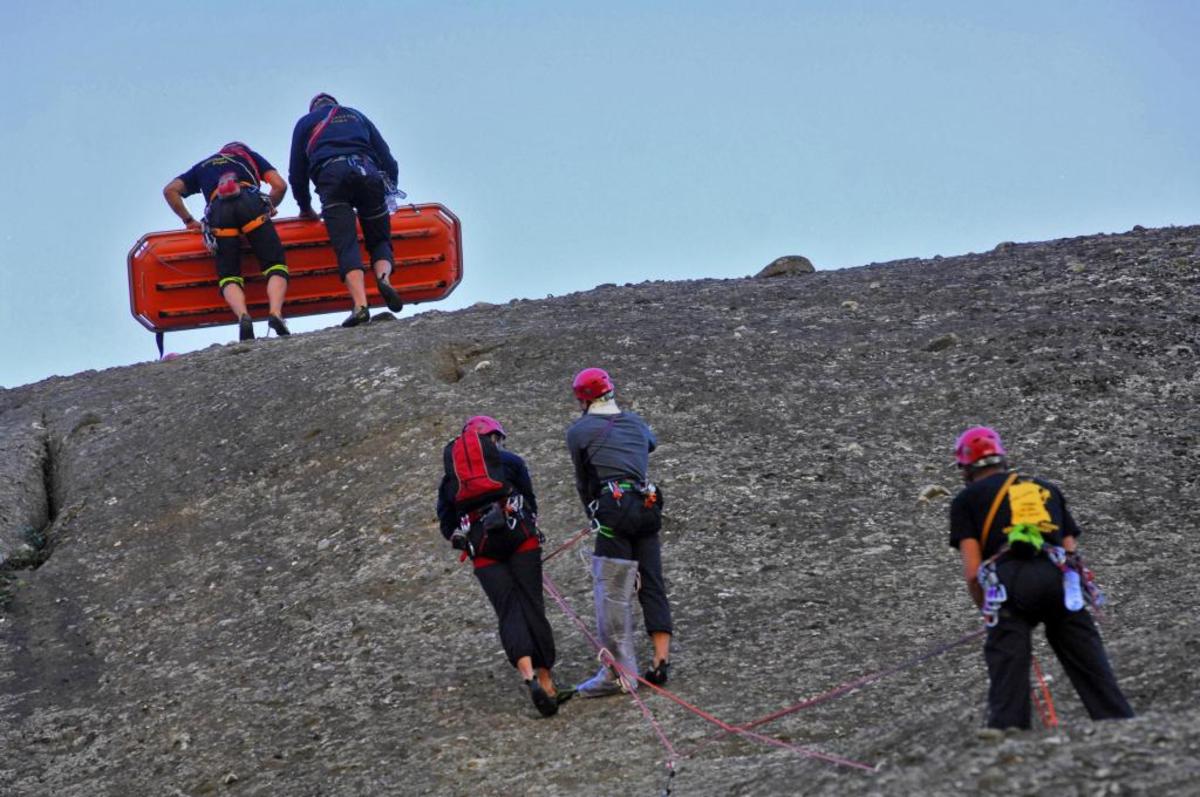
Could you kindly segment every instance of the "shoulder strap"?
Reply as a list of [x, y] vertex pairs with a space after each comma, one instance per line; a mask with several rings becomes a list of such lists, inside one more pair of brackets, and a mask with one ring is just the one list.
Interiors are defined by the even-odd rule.
[[1008, 477], [996, 495], [991, 506], [985, 521], [980, 541], [980, 547], [981, 555], [985, 548], [991, 528], [999, 507], [1012, 485], [1018, 477], [1018, 473], [1014, 471]]
[[341, 108], [336, 104], [331, 107], [329, 112], [322, 121], [315, 125], [306, 145], [306, 154], [311, 156], [317, 140], [324, 131], [332, 119]]
[[602, 444], [609, 434], [614, 426], [618, 416], [614, 413], [603, 428], [593, 435], [584, 448], [585, 465], [590, 466], [592, 455], [591, 447], [595, 444]]

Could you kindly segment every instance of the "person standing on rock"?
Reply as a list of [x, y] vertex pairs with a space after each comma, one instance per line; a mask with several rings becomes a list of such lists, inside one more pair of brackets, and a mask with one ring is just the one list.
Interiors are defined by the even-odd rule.
[[342, 323], [342, 327], [353, 327], [370, 321], [363, 264], [359, 247], [356, 220], [361, 225], [363, 240], [370, 257], [378, 289], [390, 311], [399, 312], [404, 305], [390, 282], [394, 261], [387, 195], [398, 181], [398, 166], [386, 142], [371, 121], [359, 111], [339, 105], [333, 96], [320, 92], [311, 100], [309, 112], [298, 120], [293, 132], [289, 170], [289, 180], [302, 218], [317, 219], [317, 214], [312, 210], [309, 183], [311, 179], [321, 200], [323, 217], [331, 245], [337, 255], [339, 272], [353, 303], [351, 315]]
[[544, 716], [553, 716], [573, 692], [556, 688], [551, 671], [557, 657], [552, 629], [546, 616], [542, 584], [541, 535], [537, 528], [537, 504], [527, 466], [521, 457], [504, 449], [506, 433], [498, 421], [488, 416], [474, 416], [467, 421], [460, 435], [448, 444], [443, 454], [445, 473], [438, 491], [437, 512], [443, 536], [473, 561], [475, 575], [498, 616], [500, 640], [508, 658], [526, 684], [535, 707]]
[[[206, 202], [204, 217], [207, 225], [210, 249], [215, 254], [219, 291], [239, 321], [239, 340], [254, 339], [253, 323], [247, 308], [241, 271], [241, 237], [245, 237], [267, 277], [268, 326], [280, 336], [290, 335], [281, 315], [287, 290], [288, 276], [284, 248], [271, 220], [288, 187], [280, 175], [266, 159], [240, 142], [229, 142], [213, 155], [199, 162], [167, 184], [163, 189], [164, 199], [188, 229], [200, 231], [204, 226], [191, 215], [184, 201], [185, 196], [201, 192]], [[271, 188], [268, 196], [259, 192], [259, 185], [264, 182]]]
[[1062, 492], [1051, 483], [1008, 470], [1006, 451], [997, 432], [989, 427], [970, 427], [958, 437], [954, 454], [967, 486], [953, 499], [950, 510], [950, 545], [959, 550], [968, 591], [989, 625], [984, 652], [989, 678], [987, 726], [994, 728], [1031, 727], [1030, 676], [1033, 628], [1044, 623], [1047, 639], [1093, 720], [1133, 717], [1133, 712], [1119, 688], [1102, 641], [1085, 603], [1097, 604], [1103, 599], [1075, 549], [1080, 530], [1069, 511]]
[[667, 683], [670, 667], [670, 644], [673, 631], [672, 618], [662, 570], [660, 531], [663, 501], [661, 493], [648, 478], [648, 456], [658, 443], [647, 423], [635, 413], [620, 410], [615, 400], [615, 386], [605, 370], [589, 367], [576, 374], [572, 389], [583, 415], [566, 431], [566, 443], [574, 466], [576, 489], [596, 533], [592, 565], [596, 620], [601, 642], [625, 672], [617, 672], [604, 664], [594, 676], [576, 688], [581, 697], [598, 697], [637, 687], [637, 663], [633, 640], [632, 597], [640, 577], [637, 595], [643, 610], [645, 627], [654, 645], [650, 668], [642, 675], [648, 682], [658, 685]]

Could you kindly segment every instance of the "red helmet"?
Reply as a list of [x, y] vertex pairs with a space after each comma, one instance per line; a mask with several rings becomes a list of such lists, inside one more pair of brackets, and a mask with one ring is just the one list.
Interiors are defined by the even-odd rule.
[[591, 367], [580, 371], [575, 377], [573, 383], [573, 390], [576, 398], [581, 401], [593, 401], [601, 398], [614, 391], [614, 386], [607, 372], [599, 368]]
[[501, 437], [506, 438], [506, 433], [500, 423], [490, 416], [479, 415], [471, 418], [464, 424], [463, 432], [472, 431], [477, 432], [480, 436], [494, 433], [498, 433]]
[[[997, 463], [1005, 457], [1006, 451], [997, 432], [993, 428], [982, 426], [977, 426], [966, 429], [958, 438], [955, 448], [956, 461], [960, 467], [970, 467], [974, 465], [984, 465]], [[990, 460], [985, 463], [981, 460]]]

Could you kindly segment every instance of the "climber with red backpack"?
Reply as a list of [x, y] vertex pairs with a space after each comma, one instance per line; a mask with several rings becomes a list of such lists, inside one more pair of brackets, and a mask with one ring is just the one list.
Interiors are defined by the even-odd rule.
[[[241, 271], [241, 237], [245, 238], [259, 261], [263, 274], [267, 277], [268, 327], [282, 337], [290, 334], [281, 314], [289, 278], [283, 245], [271, 220], [287, 191], [287, 184], [267, 159], [236, 140], [225, 145], [215, 154], [199, 162], [167, 184], [163, 189], [164, 199], [188, 229], [201, 231], [210, 252], [215, 255], [219, 291], [238, 319], [240, 340], [254, 339], [253, 323], [247, 308]], [[202, 222], [197, 221], [188, 210], [183, 197], [200, 192], [207, 202]], [[269, 195], [263, 195], [258, 188], [262, 182], [270, 187]]]
[[637, 688], [637, 659], [633, 638], [632, 598], [636, 591], [653, 649], [649, 668], [641, 676], [654, 685], [666, 684], [670, 670], [670, 647], [673, 631], [672, 616], [662, 569], [660, 532], [662, 521], [663, 498], [661, 490], [648, 478], [648, 458], [658, 441], [646, 422], [634, 412], [620, 410], [615, 400], [615, 387], [608, 373], [600, 368], [585, 368], [574, 377], [572, 390], [582, 414], [567, 430], [566, 443], [574, 466], [576, 489], [596, 533], [592, 569], [597, 630], [602, 644], [620, 667], [602, 665], [594, 676], [576, 687], [580, 697], [599, 697]]
[[1077, 551], [1079, 528], [1060, 489], [1049, 482], [1009, 470], [1006, 451], [996, 430], [978, 425], [965, 430], [956, 441], [955, 456], [966, 486], [953, 500], [950, 509], [950, 545], [959, 550], [968, 592], [982, 613], [988, 629], [984, 652], [989, 678], [987, 726], [994, 728], [1031, 727], [1030, 676], [1033, 628], [1044, 623], [1046, 637], [1093, 720], [1133, 717], [1133, 713], [1118, 685], [1099, 634], [1087, 607], [1101, 605], [1103, 597]]
[[475, 575], [498, 616], [500, 640], [508, 658], [523, 679], [536, 709], [544, 716], [553, 716], [574, 691], [557, 688], [551, 675], [556, 656], [553, 632], [546, 616], [542, 583], [541, 534], [537, 527], [537, 504], [527, 466], [521, 457], [504, 449], [506, 433], [498, 421], [488, 416], [474, 416], [466, 422], [460, 435], [447, 444], [443, 452], [444, 475], [438, 491], [437, 512], [442, 534], [464, 558], [472, 559]]

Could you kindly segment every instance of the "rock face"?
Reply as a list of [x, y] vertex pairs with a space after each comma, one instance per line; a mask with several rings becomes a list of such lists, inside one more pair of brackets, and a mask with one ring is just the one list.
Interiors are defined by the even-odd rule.
[[[1056, 731], [979, 735], [986, 682], [978, 639], [756, 730], [809, 749], [880, 767], [871, 774], [743, 740], [702, 740], [714, 727], [659, 695], [645, 700], [679, 755], [675, 794], [1193, 793], [1200, 754], [1196, 534], [1200, 519], [1200, 298], [1200, 228], [1172, 228], [1008, 246], [991, 253], [818, 272], [801, 281], [753, 279], [611, 286], [567, 296], [212, 348], [178, 358], [0, 390], [0, 543], [10, 568], [0, 576], [0, 791], [9, 795], [651, 794], [665, 786], [667, 752], [629, 698], [569, 702], [553, 720], [539, 719], [500, 652], [493, 616], [471, 574], [440, 539], [432, 509], [441, 447], [469, 414], [496, 415], [531, 469], [551, 547], [583, 525], [561, 436], [576, 412], [568, 387], [577, 368], [600, 364], [614, 374], [620, 402], [647, 417], [662, 441], [651, 465], [667, 496], [663, 550], [678, 629], [671, 690], [728, 723], [746, 721], [920, 656], [979, 628], [947, 540], [946, 507], [958, 484], [950, 450], [960, 428], [983, 421], [999, 428], [1018, 467], [1061, 482], [1085, 533], [1080, 543], [1112, 600], [1102, 629], [1122, 685], [1140, 717], [1128, 722], [1091, 724], [1043, 640], [1034, 649], [1048, 672], [1062, 726]], [[595, 653], [552, 603], [563, 682], [591, 673]], [[590, 583], [577, 549], [548, 563], [547, 571], [582, 616], [590, 615]]]
[[787, 276], [815, 273], [815, 268], [809, 259], [803, 256], [792, 255], [778, 258], [766, 266], [755, 276], [760, 278]]

